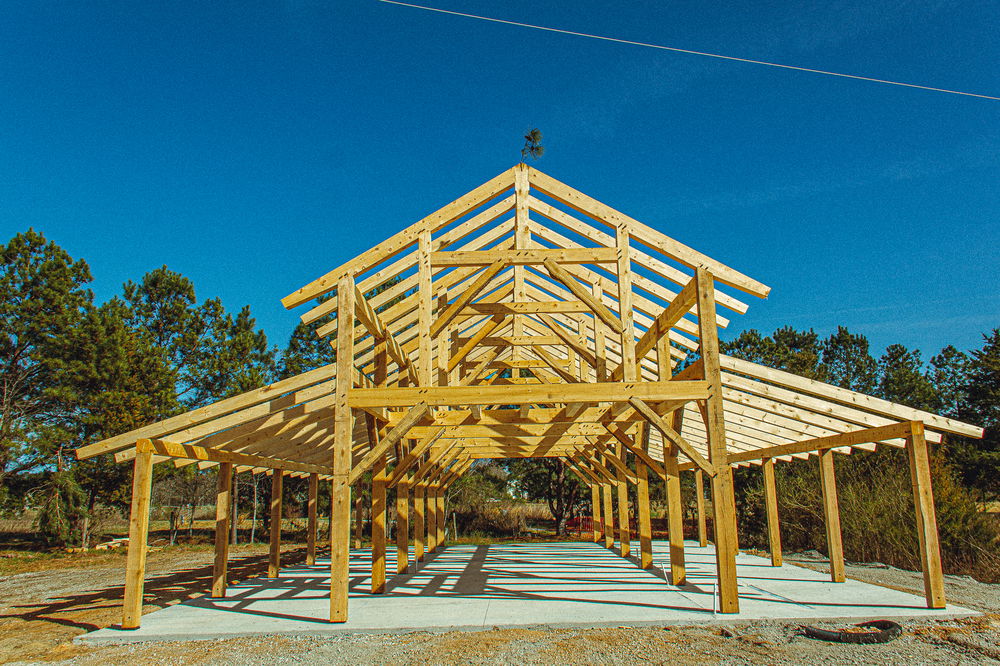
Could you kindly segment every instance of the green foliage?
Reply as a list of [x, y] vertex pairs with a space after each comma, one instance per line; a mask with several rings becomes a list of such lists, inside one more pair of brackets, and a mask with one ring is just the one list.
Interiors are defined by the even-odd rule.
[[[870, 356], [868, 340], [843, 328], [822, 342], [813, 333], [782, 329], [767, 337], [749, 330], [724, 347], [726, 352], [768, 365], [819, 378], [849, 388], [920, 409], [936, 411], [986, 426], [986, 439], [950, 438], [945, 446], [932, 449], [932, 470], [943, 559], [947, 570], [970, 572], [993, 579], [1000, 563], [1000, 539], [996, 523], [983, 510], [975, 491], [995, 498], [1000, 469], [996, 446], [1000, 413], [1000, 332], [987, 337], [983, 350], [974, 351], [970, 357], [948, 346], [925, 366], [918, 351], [891, 344], [877, 361]], [[911, 569], [919, 567], [916, 531], [908, 462], [903, 451], [886, 447], [876, 453], [855, 452], [848, 456], [837, 456], [837, 479], [846, 558], [858, 561], [879, 561]], [[783, 544], [789, 550], [826, 549], [818, 470], [814, 459], [779, 465], [776, 469]], [[741, 545], [766, 547], [763, 487], [758, 468], [737, 471], [737, 494]]]
[[79, 534], [76, 527], [86, 513], [85, 504], [85, 495], [73, 477], [72, 473], [67, 471], [57, 471], [49, 477], [48, 481], [39, 489], [42, 498], [36, 520], [36, 530], [48, 546], [64, 546], [78, 543]]
[[9, 477], [25, 473], [51, 462], [74, 431], [73, 410], [74, 396], [62, 362], [67, 337], [86, 315], [91, 306], [93, 295], [85, 286], [92, 278], [86, 262], [74, 260], [63, 250], [31, 229], [15, 236], [5, 245], [0, 246], [0, 394], [0, 486], [5, 486]]
[[1000, 500], [1000, 329], [995, 329], [989, 334], [984, 336], [984, 346], [971, 354], [968, 379], [965, 385], [965, 397], [959, 408], [959, 415], [966, 420], [981, 425], [985, 428], [985, 437], [981, 440], [954, 438], [953, 445], [955, 458], [959, 461], [963, 480], [983, 493], [986, 499]]
[[544, 147], [541, 143], [542, 139], [542, 132], [537, 128], [533, 128], [524, 136], [525, 144], [521, 151], [522, 161], [528, 158], [539, 159], [544, 153]]
[[589, 497], [588, 489], [563, 462], [556, 458], [513, 459], [509, 465], [510, 473], [519, 490], [525, 494], [527, 499], [545, 501], [555, 521], [557, 535], [565, 534], [565, 521], [573, 516], [578, 504]]

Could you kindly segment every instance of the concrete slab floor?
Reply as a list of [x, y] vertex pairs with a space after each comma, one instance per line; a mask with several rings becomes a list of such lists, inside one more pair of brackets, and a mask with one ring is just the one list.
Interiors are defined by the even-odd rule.
[[[680, 588], [666, 582], [669, 548], [667, 542], [655, 541], [653, 570], [645, 570], [600, 545], [586, 542], [447, 546], [416, 568], [415, 573], [389, 577], [385, 595], [370, 595], [370, 550], [352, 550], [349, 621], [339, 624], [329, 624], [329, 560], [321, 561], [314, 567], [299, 566], [282, 569], [278, 579], [255, 578], [230, 587], [227, 599], [198, 598], [144, 615], [140, 630], [105, 629], [77, 637], [78, 642], [91, 643], [222, 638], [256, 634], [325, 635], [348, 632], [391, 632], [537, 626], [563, 627], [690, 624], [765, 619], [813, 620], [837, 618], [952, 617], [978, 613], [954, 606], [938, 610], [928, 610], [922, 597], [850, 579], [844, 583], [831, 583], [828, 575], [793, 565], [771, 567], [768, 559], [741, 553], [737, 561], [741, 613], [716, 615], [714, 548], [686, 544], [688, 583]], [[387, 558], [387, 572], [396, 571], [394, 549]]]

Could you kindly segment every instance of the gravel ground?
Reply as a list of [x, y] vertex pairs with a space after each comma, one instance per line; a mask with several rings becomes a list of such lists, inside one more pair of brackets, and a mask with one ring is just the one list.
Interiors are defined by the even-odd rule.
[[[3, 642], [11, 640], [9, 582], [18, 590], [17, 596], [44, 594], [71, 598], [82, 589], [93, 589], [94, 581], [106, 575], [120, 577], [120, 566], [98, 567], [63, 576], [71, 570], [57, 570], [60, 575], [19, 574], [0, 580], [0, 603], [6, 615], [0, 616], [0, 658], [27, 660], [19, 663], [54, 662], [72, 664], [194, 663], [201, 664], [277, 664], [322, 661], [338, 663], [464, 664], [631, 664], [635, 663], [730, 664], [1000, 664], [1000, 585], [983, 584], [962, 576], [947, 576], [946, 587], [950, 602], [987, 613], [981, 617], [956, 620], [904, 622], [904, 635], [888, 644], [861, 646], [828, 643], [803, 636], [797, 624], [760, 621], [708, 626], [581, 629], [495, 629], [491, 631], [390, 634], [357, 634], [323, 638], [295, 638], [272, 636], [193, 642], [168, 642], [96, 647], [72, 645], [67, 639], [82, 632], [81, 624], [49, 622], [47, 635], [59, 634], [44, 650], [38, 643], [23, 651]], [[922, 575], [881, 565], [848, 564], [847, 571], [850, 577], [918, 593], [922, 586]], [[822, 570], [826, 563], [808, 553], [785, 558], [801, 565]], [[116, 599], [96, 603], [108, 620], [118, 611]], [[163, 556], [156, 565], [169, 582], [172, 558]], [[191, 592], [175, 583], [159, 586], [183, 597]], [[46, 618], [19, 619], [27, 626]], [[819, 626], [831, 629], [842, 628], [827, 622]], [[94, 612], [94, 608], [81, 608], [79, 613]], [[46, 619], [58, 615], [47, 611]]]

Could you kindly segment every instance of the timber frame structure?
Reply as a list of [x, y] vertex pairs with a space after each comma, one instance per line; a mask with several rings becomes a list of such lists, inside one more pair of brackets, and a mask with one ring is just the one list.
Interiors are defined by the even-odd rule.
[[[122, 627], [140, 626], [153, 463], [219, 465], [216, 548], [212, 596], [225, 597], [232, 477], [239, 472], [273, 474], [271, 516], [280, 517], [283, 475], [309, 477], [307, 564], [315, 564], [318, 482], [332, 484], [330, 621], [347, 620], [352, 485], [372, 478], [372, 593], [385, 592], [388, 489], [395, 488], [397, 573], [408, 571], [411, 536], [416, 561], [444, 545], [445, 490], [480, 458], [557, 457], [591, 488], [595, 542], [620, 543], [623, 557], [631, 554], [627, 485], [634, 484], [641, 567], [652, 567], [649, 482], [666, 484], [672, 584], [685, 583], [680, 473], [694, 472], [701, 545], [707, 537], [703, 484], [708, 478], [721, 612], [738, 613], [733, 466], [762, 466], [772, 564], [782, 564], [774, 469], [776, 461], [818, 456], [832, 580], [845, 580], [833, 453], [886, 445], [908, 449], [927, 605], [939, 609], [945, 602], [927, 445], [947, 434], [982, 437], [978, 427], [720, 354], [717, 329], [730, 323], [717, 308], [742, 314], [748, 306], [717, 286], [763, 299], [770, 288], [529, 166], [519, 164], [284, 298], [287, 309], [314, 303], [302, 317], [335, 347], [337, 362], [77, 450], [80, 459], [108, 453], [135, 466]], [[277, 576], [280, 563], [280, 519], [272, 520], [270, 575]]]

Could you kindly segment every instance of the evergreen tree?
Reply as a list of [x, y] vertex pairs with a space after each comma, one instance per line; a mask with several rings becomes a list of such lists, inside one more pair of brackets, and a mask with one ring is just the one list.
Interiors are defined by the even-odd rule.
[[955, 457], [959, 462], [964, 481], [982, 492], [987, 498], [1000, 499], [1000, 327], [984, 337], [984, 347], [971, 353], [969, 380], [966, 387], [966, 398], [960, 410], [960, 417], [964, 420], [984, 427], [985, 432], [983, 440], [963, 439], [955, 441]]
[[16, 235], [5, 245], [0, 245], [0, 392], [0, 493], [4, 490], [10, 477], [61, 463], [64, 457], [64, 447], [74, 431], [73, 412], [74, 397], [62, 363], [68, 336], [91, 308], [93, 295], [85, 285], [92, 279], [85, 261], [72, 259], [69, 254], [31, 229]]
[[885, 352], [879, 360], [879, 371], [880, 377], [878, 389], [879, 396], [886, 400], [924, 410], [933, 410], [937, 402], [932, 383], [925, 374], [919, 350], [907, 350], [903, 345], [894, 344], [887, 347]]
[[844, 326], [839, 326], [837, 332], [822, 343], [821, 361], [828, 382], [844, 388], [870, 394], [874, 391], [878, 372], [878, 364], [869, 351], [869, 342], [865, 336], [852, 334]]

